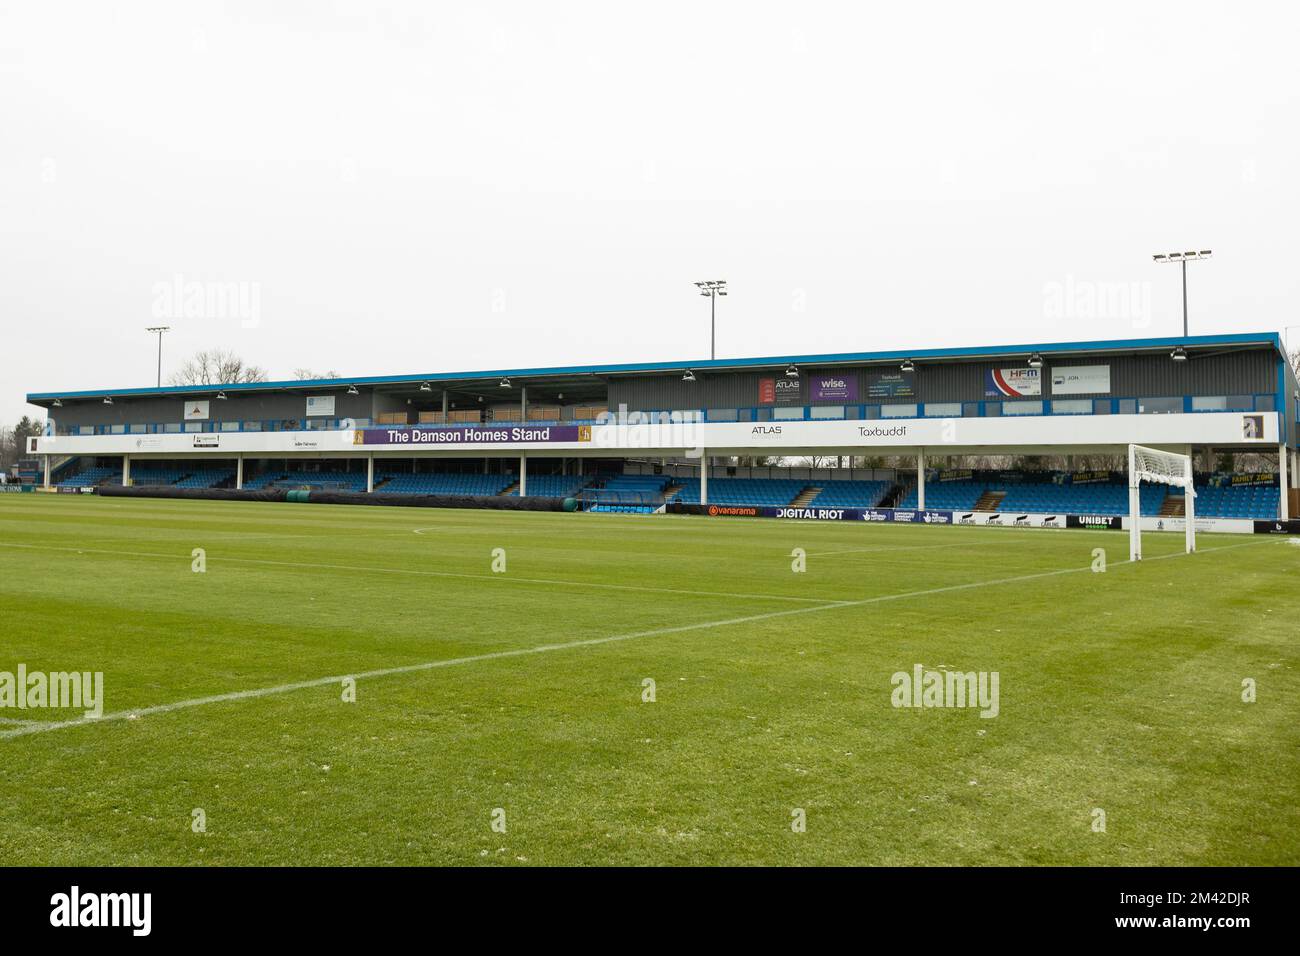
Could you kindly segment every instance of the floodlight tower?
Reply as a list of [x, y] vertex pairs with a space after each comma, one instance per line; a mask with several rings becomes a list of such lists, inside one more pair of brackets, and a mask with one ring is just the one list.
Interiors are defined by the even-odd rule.
[[1189, 260], [1204, 259], [1210, 258], [1212, 254], [1211, 250], [1204, 250], [1194, 251], [1176, 252], [1165, 254], [1153, 254], [1153, 260], [1158, 263], [1180, 262], [1182, 271], [1183, 317], [1184, 337], [1188, 337], [1187, 286], [1187, 278], [1186, 265]]
[[163, 333], [169, 331], [171, 327], [161, 326], [148, 327], [146, 331], [157, 334], [158, 338], [157, 382], [159, 388], [161, 385], [161, 361], [162, 339]]
[[693, 283], [700, 289], [700, 295], [710, 297], [711, 301], [711, 349], [710, 356], [712, 360], [716, 357], [716, 297], [727, 295], [726, 286], [726, 280], [706, 280]]

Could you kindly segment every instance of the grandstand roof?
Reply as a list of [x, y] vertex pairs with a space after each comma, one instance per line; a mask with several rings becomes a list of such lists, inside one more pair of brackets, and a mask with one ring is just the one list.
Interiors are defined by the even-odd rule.
[[1184, 347], [1188, 349], [1269, 347], [1285, 358], [1284, 342], [1276, 331], [1211, 335], [985, 346], [957, 348], [785, 355], [761, 357], [462, 371], [247, 383], [40, 392], [27, 394], [28, 403], [45, 406], [57, 399], [116, 397], [159, 397], [226, 392], [288, 391], [346, 387], [350, 385], [410, 387], [425, 383], [466, 383], [504, 377], [531, 380], [679, 373], [688, 368], [697, 371], [729, 371], [782, 368], [791, 364], [819, 367], [894, 362], [909, 358], [917, 362], [957, 361], [984, 358], [1019, 358], [1035, 352], [1048, 357], [1097, 353], [1124, 354]]

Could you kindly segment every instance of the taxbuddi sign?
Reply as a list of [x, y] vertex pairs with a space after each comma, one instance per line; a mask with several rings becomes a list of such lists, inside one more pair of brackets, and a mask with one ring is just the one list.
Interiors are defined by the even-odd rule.
[[471, 426], [370, 428], [355, 430], [353, 441], [356, 445], [432, 446], [443, 445], [503, 445], [589, 442], [591, 438], [591, 425], [527, 426], [492, 427], [475, 425]]

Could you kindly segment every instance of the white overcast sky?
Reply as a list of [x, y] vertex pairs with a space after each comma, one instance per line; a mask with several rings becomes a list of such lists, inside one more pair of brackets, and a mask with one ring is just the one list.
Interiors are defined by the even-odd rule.
[[719, 357], [1106, 338], [1181, 332], [1178, 267], [1153, 265], [1151, 252], [1213, 247], [1215, 258], [1190, 267], [1192, 332], [1279, 330], [1299, 322], [1300, 84], [1297, 4], [1210, 3], [970, 4], [545, 3], [81, 2], [2, 0], [0, 34], [0, 421], [31, 411], [24, 393], [153, 384], [159, 283], [244, 283], [257, 315], [165, 313], [164, 373], [197, 348], [227, 347], [282, 379], [301, 366], [353, 375], [708, 357], [708, 307], [691, 280], [727, 278], [732, 294], [719, 302]]

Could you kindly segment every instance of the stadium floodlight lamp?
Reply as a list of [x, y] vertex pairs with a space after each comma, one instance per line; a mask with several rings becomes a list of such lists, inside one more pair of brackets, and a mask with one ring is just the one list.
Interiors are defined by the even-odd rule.
[[510, 388], [511, 386], [510, 379], [507, 377], [503, 377], [499, 383], [499, 388]]
[[694, 373], [691, 369], [686, 369], [682, 377], [682, 381], [687, 382], [696, 382], [696, 377]]
[[113, 400], [111, 396], [105, 396], [102, 403], [106, 405], [110, 405], [110, 406], [114, 404]]
[[421, 383], [419, 391], [423, 392], [431, 392], [432, 388], [429, 382], [426, 381]]
[[348, 387], [346, 394], [351, 395], [358, 395], [359, 393], [357, 387], [353, 384]]
[[1038, 369], [1042, 367], [1043, 364], [1043, 360], [1040, 354], [1035, 352], [1028, 358], [1028, 364], [1030, 368]]
[[152, 334], [156, 334], [158, 338], [157, 363], [157, 387], [161, 387], [161, 365], [162, 337], [165, 332], [170, 331], [170, 327], [166, 326], [154, 326], [152, 327], [147, 327], [146, 331]]
[[711, 360], [716, 359], [716, 297], [727, 295], [726, 286], [726, 280], [703, 280], [694, 283], [700, 291], [699, 295], [711, 298], [711, 343], [710, 356]]
[[787, 378], [797, 378], [799, 374], [797, 366], [792, 364], [786, 369], [785, 374]]
[[1183, 347], [1179, 346], [1174, 348], [1170, 354], [1170, 358], [1174, 361], [1179, 362], [1187, 361], [1188, 357], [1186, 350]]
[[1186, 265], [1189, 260], [1197, 260], [1208, 259], [1212, 257], [1212, 250], [1193, 250], [1163, 254], [1153, 254], [1153, 261], [1160, 263], [1169, 263], [1176, 262], [1180, 264], [1182, 273], [1183, 310], [1183, 334], [1185, 338], [1188, 334], [1187, 285], [1187, 278]]
[[52, 407], [59, 408], [63, 407], [63, 403], [60, 399], [56, 398], [52, 403]]
[[227, 396], [224, 390], [218, 392], [216, 396], [217, 400], [223, 401], [227, 400]]
[[903, 361], [900, 365], [900, 370], [904, 373], [912, 373], [915, 369], [915, 363], [909, 358]]

